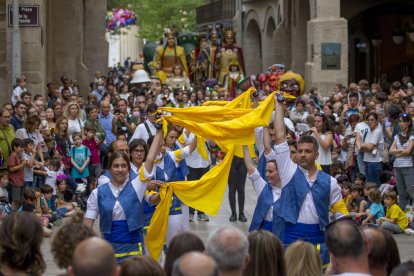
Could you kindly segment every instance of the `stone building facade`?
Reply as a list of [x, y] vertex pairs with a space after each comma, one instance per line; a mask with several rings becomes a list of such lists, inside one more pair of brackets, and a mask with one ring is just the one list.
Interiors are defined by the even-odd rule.
[[[240, 2], [241, 10], [236, 10], [232, 22], [236, 29], [241, 32], [238, 42], [243, 48], [245, 55], [245, 62], [248, 74], [256, 74], [265, 70], [270, 65], [276, 63], [285, 64], [287, 68], [304, 75], [307, 89], [317, 86], [324, 95], [333, 91], [334, 84], [339, 83], [345, 84], [357, 81], [363, 78], [372, 82], [386, 79], [390, 82], [400, 79], [402, 75], [414, 76], [414, 1], [408, 0], [392, 1], [388, 0], [233, 0], [235, 6]], [[402, 31], [404, 38], [402, 43], [396, 44], [393, 40], [393, 36], [398, 30]], [[372, 42], [375, 33], [380, 35], [381, 41], [380, 45], [374, 46]], [[205, 2], [206, 6], [230, 1], [228, 0], [211, 0]], [[199, 27], [210, 24], [209, 22], [199, 22]], [[228, 18], [223, 18], [222, 22], [227, 22]], [[221, 21], [217, 17], [215, 22]]]
[[[39, 27], [21, 27], [22, 74], [26, 76], [27, 82], [27, 89], [33, 94], [45, 94], [47, 82], [53, 82], [60, 85], [60, 77], [64, 74], [80, 83], [81, 93], [87, 93], [90, 81], [96, 70], [105, 71], [107, 67], [108, 53], [108, 44], [105, 38], [105, 19], [107, 4], [105, 0], [55, 0], [51, 1], [37, 0], [19, 0], [20, 5], [29, 4], [39, 5]], [[0, 90], [1, 94], [0, 103], [9, 102], [12, 90], [11, 67], [11, 32], [12, 28], [8, 26], [7, 6], [12, 4], [10, 0], [0, 0]]]

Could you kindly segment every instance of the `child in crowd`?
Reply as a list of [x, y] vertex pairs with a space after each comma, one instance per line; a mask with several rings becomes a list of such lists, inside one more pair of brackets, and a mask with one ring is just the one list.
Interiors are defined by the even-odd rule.
[[26, 164], [25, 163], [24, 170], [24, 187], [27, 188], [33, 187], [33, 168], [35, 164], [35, 160], [36, 150], [34, 146], [34, 141], [29, 138], [25, 138], [27, 139], [23, 139], [23, 148], [24, 150], [22, 154], [22, 157]]
[[364, 207], [366, 204], [366, 200], [364, 196], [363, 195], [363, 188], [361, 185], [353, 184], [350, 189], [351, 193], [352, 200], [351, 200], [349, 212], [350, 212], [351, 217], [355, 217], [357, 215], [356, 214], [364, 212]]
[[365, 175], [364, 175], [360, 173], [358, 173], [358, 175], [357, 173], [355, 177], [354, 184], [356, 184], [362, 186], [366, 185], [365, 184], [366, 179]]
[[119, 140], [123, 141], [128, 142], [127, 139], [126, 135], [124, 134], [126, 133], [119, 133], [116, 135], [116, 139]]
[[8, 166], [9, 178], [11, 186], [11, 192], [12, 206], [13, 210], [17, 210], [22, 196], [24, 185], [24, 167], [26, 163], [22, 158], [23, 147], [23, 143], [21, 139], [14, 138], [11, 143], [12, 152], [8, 160]]
[[1, 171], [0, 174], [0, 199], [5, 202], [8, 202], [9, 200], [9, 194], [7, 190], [7, 188], [9, 181], [9, 177], [7, 171]]
[[363, 225], [370, 223], [375, 224], [378, 219], [385, 216], [384, 209], [381, 203], [381, 192], [376, 188], [371, 188], [368, 193], [368, 198], [371, 203], [369, 207], [366, 211], [366, 218], [360, 223]]
[[[73, 142], [74, 140], [75, 147], [72, 147], [71, 152], [70, 150], [71, 162], [72, 166], [71, 175], [75, 180], [80, 179], [84, 179], [89, 177], [89, 167], [88, 167], [90, 160], [91, 153], [87, 146], [82, 144], [82, 136], [80, 132], [75, 132], [72, 136]], [[86, 183], [86, 180], [80, 180], [85, 183]]]
[[57, 190], [56, 209], [58, 213], [58, 216], [62, 217], [74, 215], [76, 210], [75, 210], [77, 206], [76, 203], [72, 202], [73, 194], [71, 190], [67, 189], [66, 176], [63, 174], [57, 176]]
[[9, 180], [8, 177], [8, 173], [5, 171], [1, 171], [0, 174], [0, 225], [3, 220], [7, 215], [11, 214], [13, 210], [12, 209], [10, 204], [9, 203], [9, 199], [8, 192], [6, 188], [8, 184]]
[[56, 183], [57, 175], [59, 174], [60, 160], [61, 159], [56, 158], [52, 158], [54, 159], [49, 160], [47, 166], [43, 166], [43, 170], [36, 170], [35, 172], [42, 175], [46, 177], [45, 184], [49, 185], [52, 187], [53, 191], [53, 195], [56, 196]]
[[42, 212], [42, 216], [46, 216], [49, 218], [49, 222], [53, 223], [53, 225], [60, 225], [61, 223], [61, 217], [59, 217], [55, 211], [56, 211], [56, 206], [55, 197], [53, 194], [54, 190], [53, 187], [47, 184], [45, 184], [41, 186], [41, 192], [42, 194], [40, 203], [41, 205]]
[[397, 193], [394, 191], [387, 191], [384, 195], [384, 204], [386, 208], [386, 213], [385, 217], [382, 217], [377, 220], [378, 224], [384, 229], [396, 234], [404, 233], [408, 225], [408, 220], [403, 210], [396, 204], [397, 200]]
[[344, 202], [347, 207], [348, 211], [350, 211], [351, 201], [352, 201], [352, 197], [350, 193], [351, 185], [351, 183], [347, 181], [344, 181], [340, 184], [339, 184], [341, 188], [341, 191], [343, 199]]
[[[92, 183], [94, 179], [98, 179], [102, 172], [102, 167], [100, 161], [100, 145], [99, 140], [95, 135], [95, 130], [92, 126], [86, 125], [84, 129], [86, 136], [82, 143], [84, 145], [89, 149], [91, 154], [90, 157], [90, 178], [88, 182], [90, 184]], [[92, 191], [94, 187], [90, 187], [90, 191]]]
[[40, 203], [41, 193], [37, 191], [36, 191], [32, 188], [27, 188], [23, 193], [24, 202], [20, 208], [19, 211], [31, 212], [38, 216], [41, 222], [43, 230], [43, 236], [47, 237], [51, 236], [52, 232], [48, 227], [49, 225], [49, 221], [48, 217], [44, 216], [42, 216], [41, 204]]

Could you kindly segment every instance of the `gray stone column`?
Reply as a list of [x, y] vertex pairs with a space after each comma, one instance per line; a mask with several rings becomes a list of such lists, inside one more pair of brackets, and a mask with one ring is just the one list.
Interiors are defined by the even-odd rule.
[[[340, 17], [340, 0], [311, 0], [311, 19], [307, 24], [307, 60], [305, 68], [305, 74], [306, 86], [308, 89], [312, 87], [318, 87], [322, 95], [326, 96], [332, 91], [335, 84], [340, 83], [347, 85], [348, 81], [348, 29], [347, 20]], [[322, 57], [322, 48], [325, 44], [329, 49], [336, 45], [328, 45], [325, 43], [335, 43], [340, 44], [340, 55], [339, 62], [331, 62], [330, 57]], [[328, 65], [329, 69], [322, 69], [323, 64], [323, 60], [328, 60]], [[340, 68], [335, 68], [336, 64]]]

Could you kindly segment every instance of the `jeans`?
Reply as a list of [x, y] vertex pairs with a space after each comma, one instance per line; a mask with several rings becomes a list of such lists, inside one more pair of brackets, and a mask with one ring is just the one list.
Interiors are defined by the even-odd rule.
[[237, 191], [238, 198], [239, 214], [244, 214], [245, 190], [245, 185], [247, 174], [247, 169], [244, 162], [244, 159], [236, 156], [234, 156], [232, 162], [228, 181], [229, 189], [228, 193], [230, 206], [231, 208], [232, 214], [236, 214], [236, 193]]
[[[203, 168], [194, 168], [188, 167], [189, 169], [189, 174], [187, 175], [187, 179], [188, 181], [195, 180], [199, 180], [203, 175], [209, 171], [209, 167]], [[189, 207], [189, 210], [190, 214], [194, 215], [196, 209]], [[197, 210], [198, 214], [199, 215], [204, 214], [203, 212]]]
[[366, 162], [366, 171], [365, 169], [366, 181], [369, 182], [375, 182], [378, 186], [378, 188], [381, 184], [380, 175], [381, 175], [382, 167], [382, 162]]
[[358, 153], [356, 157], [357, 157], [357, 165], [359, 170], [359, 174], [360, 173], [365, 175], [366, 173], [366, 162], [363, 161], [364, 157], [364, 153], [360, 152], [361, 153]]
[[33, 186], [33, 181], [24, 181], [24, 187], [27, 188], [32, 188]]
[[399, 196], [399, 205], [402, 210], [405, 210], [406, 205], [408, 205], [410, 200], [414, 203], [414, 169], [413, 167], [409, 167], [397, 168], [399, 167], [395, 168], [396, 183], [397, 189]]
[[381, 228], [390, 232], [394, 234], [401, 234], [405, 233], [398, 224], [394, 224], [386, 221], [383, 221], [380, 226]]

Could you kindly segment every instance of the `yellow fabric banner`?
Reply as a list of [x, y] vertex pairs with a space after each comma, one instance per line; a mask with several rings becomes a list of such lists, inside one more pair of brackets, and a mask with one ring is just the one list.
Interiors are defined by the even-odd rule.
[[157, 206], [149, 227], [146, 239], [146, 244], [150, 255], [154, 260], [158, 260], [164, 243], [168, 224], [168, 217], [173, 193], [175, 193], [182, 202], [196, 209], [211, 215], [216, 215], [220, 207], [226, 186], [231, 164], [234, 154], [235, 145], [239, 145], [254, 144], [254, 128], [267, 125], [270, 119], [274, 106], [274, 93], [272, 93], [258, 108], [238, 118], [223, 122], [198, 123], [190, 121], [192, 117], [185, 121], [172, 116], [163, 116], [165, 120], [184, 127], [196, 135], [208, 138], [220, 143], [220, 145], [226, 148], [227, 153], [223, 161], [217, 165], [207, 173], [199, 180], [193, 181], [182, 181], [166, 183], [160, 190], [161, 201]]
[[156, 209], [149, 226], [145, 242], [150, 255], [154, 260], [158, 260], [164, 244], [168, 225], [168, 217], [172, 200], [173, 192], [184, 203], [198, 210], [214, 216], [218, 213], [227, 184], [228, 177], [233, 157], [233, 153], [230, 148], [223, 161], [214, 167], [199, 180], [193, 181], [185, 181], [169, 182], [160, 188], [160, 196], [161, 200]]

